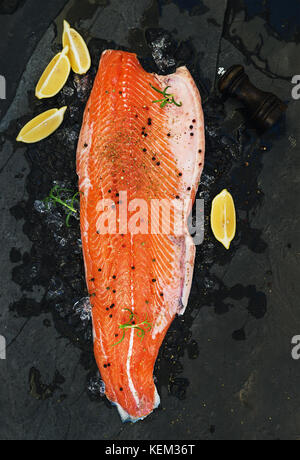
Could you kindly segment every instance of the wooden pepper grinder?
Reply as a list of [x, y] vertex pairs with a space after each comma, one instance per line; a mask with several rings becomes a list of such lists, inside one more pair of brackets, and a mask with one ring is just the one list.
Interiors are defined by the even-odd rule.
[[220, 92], [225, 95], [235, 97], [244, 103], [247, 108], [250, 119], [258, 128], [264, 131], [270, 128], [280, 119], [287, 109], [287, 105], [276, 96], [269, 92], [265, 92], [259, 89], [252, 84], [242, 65], [235, 65], [226, 71], [223, 69], [219, 69], [219, 75], [221, 75], [218, 85]]

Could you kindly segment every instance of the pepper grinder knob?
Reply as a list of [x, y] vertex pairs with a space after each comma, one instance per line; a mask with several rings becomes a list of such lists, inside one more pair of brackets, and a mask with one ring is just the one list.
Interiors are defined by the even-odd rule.
[[269, 92], [265, 92], [259, 89], [252, 84], [242, 65], [235, 65], [227, 70], [220, 79], [218, 84], [220, 92], [225, 95], [235, 97], [244, 103], [247, 108], [250, 119], [259, 128], [265, 131], [270, 128], [280, 119], [287, 109], [287, 105], [276, 96]]

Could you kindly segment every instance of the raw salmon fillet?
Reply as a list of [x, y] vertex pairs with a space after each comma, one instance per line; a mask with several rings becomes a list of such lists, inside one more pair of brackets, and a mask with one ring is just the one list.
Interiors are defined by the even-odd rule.
[[[153, 379], [154, 366], [161, 345], [168, 329], [177, 314], [183, 314], [188, 302], [194, 267], [195, 247], [187, 227], [187, 219], [191, 211], [203, 168], [205, 143], [203, 115], [200, 94], [188, 70], [184, 67], [178, 69], [176, 73], [166, 76], [147, 73], [140, 64], [135, 54], [110, 50], [104, 52], [85, 113], [77, 151], [77, 168], [81, 198], [81, 231], [87, 283], [92, 306], [95, 357], [106, 389], [106, 397], [117, 406], [123, 421], [136, 421], [144, 418], [159, 406], [160, 400]], [[146, 213], [145, 207], [140, 205], [141, 199], [146, 207], [159, 200], [177, 203], [179, 211], [170, 211], [171, 231], [156, 231], [164, 212]], [[168, 103], [163, 108], [155, 101], [164, 97], [155, 89], [163, 90], [168, 86], [178, 105]], [[125, 228], [120, 209], [128, 204], [128, 221], [132, 216], [134, 225]], [[184, 223], [182, 231], [175, 231], [175, 226], [183, 217]], [[131, 229], [140, 227], [140, 233]], [[104, 211], [107, 218], [104, 224]]]

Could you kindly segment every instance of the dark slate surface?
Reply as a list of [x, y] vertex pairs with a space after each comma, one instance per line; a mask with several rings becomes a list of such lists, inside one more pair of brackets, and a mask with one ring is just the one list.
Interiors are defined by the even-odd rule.
[[[288, 4], [278, 1], [226, 0], [100, 0], [44, 1], [42, 10], [38, 0], [0, 2], [1, 37], [0, 44], [1, 72], [7, 79], [7, 101], [0, 101], [1, 121], [0, 192], [2, 249], [0, 257], [0, 333], [7, 338], [7, 361], [0, 361], [0, 439], [184, 439], [298, 439], [300, 434], [299, 399], [299, 363], [291, 358], [291, 337], [300, 333], [299, 294], [299, 156], [296, 149], [299, 139], [299, 103], [291, 98], [291, 76], [299, 73], [299, 2], [292, 0]], [[188, 310], [185, 317], [175, 321], [162, 348], [155, 373], [162, 402], [161, 408], [142, 423], [122, 425], [117, 413], [99, 394], [99, 379], [93, 358], [89, 321], [80, 319], [73, 306], [85, 293], [77, 220], [67, 231], [61, 210], [41, 214], [41, 203], [56, 179], [76, 187], [74, 164], [76, 140], [80, 126], [80, 118], [101, 51], [110, 45], [137, 52], [147, 70], [166, 72], [184, 63], [190, 68], [202, 93], [206, 118], [207, 160], [199, 195], [206, 199], [207, 218], [212, 197], [226, 186], [234, 193], [238, 215], [238, 234], [229, 254], [215, 242], [207, 224], [205, 243], [197, 249], [196, 272]], [[286, 120], [261, 138], [246, 122], [239, 105], [231, 101], [224, 102], [215, 91], [216, 69], [242, 62], [254, 83], [277, 94], [289, 104]], [[42, 70], [58, 47], [63, 17], [70, 20], [89, 41], [94, 63], [88, 78], [77, 80], [71, 76], [64, 92], [53, 101], [41, 103], [34, 100], [33, 88]], [[14, 139], [22, 124], [43, 109], [65, 103], [71, 107], [64, 127], [46, 142], [28, 148], [15, 144]], [[167, 47], [160, 48], [162, 37]]]

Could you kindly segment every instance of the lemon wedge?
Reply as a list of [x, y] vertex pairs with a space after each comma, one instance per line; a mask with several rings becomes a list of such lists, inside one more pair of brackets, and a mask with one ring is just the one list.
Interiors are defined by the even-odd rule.
[[62, 52], [58, 53], [52, 60], [47, 67], [43, 73], [36, 87], [35, 93], [37, 98], [41, 99], [46, 98], [50, 98], [54, 96], [62, 89], [66, 82], [70, 74], [71, 66], [68, 56], [69, 48], [65, 47]]
[[91, 59], [89, 51], [87, 45], [82, 37], [77, 31], [70, 27], [70, 25], [65, 19], [64, 23], [63, 40], [63, 47], [69, 46], [69, 51], [68, 55], [71, 63], [72, 70], [77, 74], [84, 74], [90, 69], [91, 63]]
[[212, 204], [211, 219], [211, 225], [213, 233], [216, 239], [223, 244], [226, 249], [229, 249], [231, 243], [235, 236], [236, 230], [236, 213], [235, 208], [234, 201], [230, 193], [225, 189], [218, 195], [214, 199]]
[[34, 143], [44, 139], [49, 136], [60, 126], [63, 121], [65, 112], [68, 107], [63, 107], [60, 109], [52, 109], [42, 113], [33, 119], [24, 126], [20, 132], [17, 138], [18, 142], [30, 143]]

